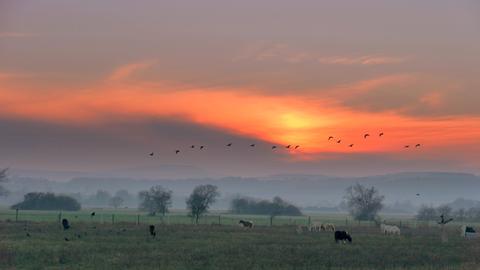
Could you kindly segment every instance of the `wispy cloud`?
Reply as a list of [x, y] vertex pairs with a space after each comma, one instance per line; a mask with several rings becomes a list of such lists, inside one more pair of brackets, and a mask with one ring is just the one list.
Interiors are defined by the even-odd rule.
[[137, 72], [144, 70], [154, 65], [156, 61], [152, 60], [144, 60], [146, 61], [137, 62], [124, 65], [121, 66], [117, 68], [108, 76], [107, 81], [119, 81], [127, 79]]
[[308, 51], [295, 49], [284, 43], [275, 43], [259, 42], [258, 44], [254, 44], [245, 47], [243, 51], [232, 60], [237, 61], [243, 60], [266, 61], [281, 61], [289, 63], [298, 63], [309, 62], [332, 65], [363, 65], [368, 66], [394, 64], [402, 63], [407, 61], [408, 58], [383, 55], [371, 55], [349, 56], [323, 56], [317, 52]]
[[24, 38], [38, 36], [38, 34], [22, 32], [0, 32], [0, 38]]

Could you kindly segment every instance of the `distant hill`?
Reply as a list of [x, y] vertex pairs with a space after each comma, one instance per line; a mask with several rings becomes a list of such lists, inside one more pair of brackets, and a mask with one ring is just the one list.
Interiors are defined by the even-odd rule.
[[480, 200], [480, 177], [472, 174], [439, 172], [413, 172], [363, 177], [336, 177], [320, 175], [274, 175], [266, 177], [249, 178], [237, 177], [209, 178], [161, 179], [156, 180], [110, 177], [76, 177], [66, 182], [56, 182], [51, 180], [21, 177], [17, 173], [5, 187], [19, 194], [31, 191], [47, 191], [63, 193], [80, 193], [91, 194], [100, 189], [106, 190], [112, 193], [120, 189], [126, 189], [135, 194], [154, 185], [159, 184], [174, 191], [174, 207], [184, 208], [184, 199], [197, 184], [214, 184], [218, 186], [222, 196], [217, 208], [226, 208], [230, 199], [238, 194], [261, 198], [271, 198], [278, 195], [300, 206], [321, 207], [332, 207], [341, 202], [346, 188], [356, 182], [370, 186], [376, 186], [385, 197], [388, 203], [410, 201], [413, 205], [450, 203], [458, 198], [463, 198], [471, 200]]

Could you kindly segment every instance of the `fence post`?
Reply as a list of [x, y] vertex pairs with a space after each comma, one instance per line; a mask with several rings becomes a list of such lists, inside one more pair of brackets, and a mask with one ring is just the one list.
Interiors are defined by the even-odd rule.
[[19, 209], [17, 207], [16, 212], [16, 216], [15, 221], [18, 222]]
[[62, 217], [62, 212], [59, 212], [58, 217], [58, 222], [60, 225]]
[[221, 225], [221, 215], [219, 215], [218, 218], [218, 224]]
[[308, 227], [312, 226], [311, 225], [311, 216], [308, 216]]
[[137, 225], [141, 224], [140, 223], [140, 216], [138, 213], [137, 218]]
[[345, 226], [348, 226], [348, 218], [346, 218], [345, 221]]

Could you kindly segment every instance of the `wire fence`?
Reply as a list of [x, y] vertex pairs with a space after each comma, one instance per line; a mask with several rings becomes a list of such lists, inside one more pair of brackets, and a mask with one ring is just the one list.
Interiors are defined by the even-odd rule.
[[[0, 220], [4, 221], [17, 222], [27, 221], [36, 222], [60, 222], [64, 217], [72, 222], [79, 222], [109, 224], [123, 223], [148, 224], [194, 224], [196, 221], [185, 213], [169, 213], [164, 216], [160, 215], [152, 216], [145, 213], [134, 211], [108, 211], [100, 209], [94, 209], [88, 212], [84, 211], [77, 212], [63, 211], [42, 211], [20, 210], [4, 210], [0, 211]], [[273, 217], [265, 215], [237, 215], [225, 213], [221, 214], [210, 214], [201, 216], [198, 221], [198, 224], [207, 225], [238, 225], [241, 219], [253, 221], [256, 226], [299, 226], [297, 225], [309, 226], [315, 223], [331, 223], [338, 227], [350, 227], [354, 226], [373, 227], [378, 225], [372, 221], [357, 221], [348, 216], [342, 215], [332, 215], [290, 216], [277, 216]], [[396, 225], [402, 228], [413, 228], [438, 226], [437, 222], [433, 221], [421, 221], [411, 218], [397, 218], [387, 219], [387, 224], [392, 225]], [[448, 224], [450, 226], [458, 226], [467, 223], [473, 225], [479, 225], [480, 223], [472, 222], [455, 221]]]

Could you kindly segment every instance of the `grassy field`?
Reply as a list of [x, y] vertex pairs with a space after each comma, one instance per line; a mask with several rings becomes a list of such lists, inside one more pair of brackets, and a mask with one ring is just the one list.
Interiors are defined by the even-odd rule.
[[[438, 228], [421, 226], [415, 228], [403, 227], [401, 237], [383, 236], [375, 226], [351, 223], [346, 226], [342, 224], [344, 217], [338, 216], [316, 216], [315, 219], [334, 220], [342, 228], [349, 230], [353, 237], [353, 243], [349, 245], [335, 244], [332, 232], [296, 234], [295, 225], [287, 225], [293, 222], [306, 221], [305, 217], [294, 219], [286, 217], [277, 221], [276, 226], [258, 226], [251, 230], [246, 230], [234, 225], [239, 217], [221, 215], [221, 219], [230, 220], [232, 225], [215, 223], [215, 215], [203, 220], [205, 225], [175, 224], [161, 224], [158, 217], [152, 220], [156, 224], [157, 236], [154, 240], [148, 234], [148, 223], [146, 219], [138, 225], [130, 219], [137, 216], [138, 212], [122, 210], [109, 213], [105, 212], [105, 217], [112, 214], [119, 215], [119, 220], [113, 224], [107, 220], [90, 221], [89, 210], [77, 214], [77, 221], [74, 213], [61, 213], [72, 222], [72, 228], [65, 232], [56, 221], [58, 212], [26, 212], [21, 221], [15, 222], [10, 218], [5, 219], [6, 213], [2, 211], [0, 226], [0, 269], [264, 269], [480, 269], [480, 240], [465, 240], [460, 238], [455, 226], [448, 227], [449, 241], [441, 244]], [[128, 220], [124, 221], [121, 213], [125, 214]], [[171, 218], [181, 217], [180, 212]], [[34, 221], [25, 219], [33, 216]]]

